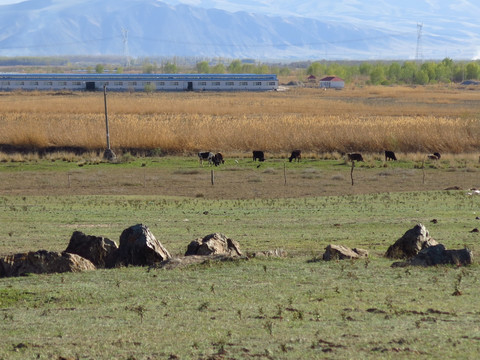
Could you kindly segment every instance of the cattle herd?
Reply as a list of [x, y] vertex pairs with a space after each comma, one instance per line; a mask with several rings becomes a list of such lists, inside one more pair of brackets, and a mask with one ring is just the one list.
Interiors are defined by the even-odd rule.
[[[213, 165], [218, 166], [225, 163], [223, 155], [219, 152], [215, 153], [208, 151], [203, 152], [198, 152], [199, 163], [203, 166], [203, 162], [207, 161], [209, 165]], [[361, 153], [342, 153], [342, 157], [346, 155], [346, 160], [351, 162], [358, 161], [365, 162]], [[260, 150], [254, 150], [252, 153], [252, 158], [254, 162], [258, 160], [260, 162], [265, 162], [265, 152]], [[289, 158], [289, 162], [295, 161], [299, 162], [302, 158], [301, 151], [297, 149], [292, 151]], [[385, 161], [398, 161], [394, 151], [389, 150], [385, 150], [384, 154], [385, 156]], [[441, 158], [441, 154], [439, 152], [435, 152], [427, 155], [427, 159], [434, 160], [438, 160]]]

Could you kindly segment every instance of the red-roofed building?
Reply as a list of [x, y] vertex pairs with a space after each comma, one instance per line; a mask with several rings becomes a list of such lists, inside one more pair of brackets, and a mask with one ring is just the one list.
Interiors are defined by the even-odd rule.
[[328, 76], [321, 79], [320, 79], [319, 83], [319, 87], [322, 88], [331, 88], [340, 89], [344, 88], [345, 83], [344, 80], [338, 77], [334, 76]]

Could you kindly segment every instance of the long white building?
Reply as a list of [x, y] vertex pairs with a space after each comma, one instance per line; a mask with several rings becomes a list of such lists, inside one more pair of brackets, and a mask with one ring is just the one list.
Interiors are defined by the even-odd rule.
[[248, 74], [34, 74], [0, 73], [0, 91], [25, 90], [73, 90], [88, 91], [103, 90], [105, 85], [109, 91], [265, 91], [278, 89], [278, 80], [275, 74], [264, 75]]

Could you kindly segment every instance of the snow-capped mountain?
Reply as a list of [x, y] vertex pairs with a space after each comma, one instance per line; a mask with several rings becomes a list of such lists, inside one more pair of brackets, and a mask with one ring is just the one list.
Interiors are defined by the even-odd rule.
[[295, 2], [286, 0], [69, 0], [31, 0], [13, 4], [0, 6], [0, 56], [52, 55], [120, 55], [128, 53], [131, 57], [176, 56], [301, 60], [316, 59], [410, 59], [420, 56], [427, 59], [449, 57], [459, 59], [473, 59], [480, 51], [480, 26], [476, 21], [480, 12], [480, 7], [467, 0], [446, 1], [440, 0], [404, 0], [400, 3], [389, 0], [366, 1], [352, 0], [323, 1], [307, 0]]

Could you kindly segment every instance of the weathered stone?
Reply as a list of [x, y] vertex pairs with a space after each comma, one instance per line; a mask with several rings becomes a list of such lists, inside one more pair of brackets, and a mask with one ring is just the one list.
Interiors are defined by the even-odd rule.
[[327, 261], [332, 260], [356, 259], [366, 257], [368, 257], [368, 251], [361, 249], [355, 249], [357, 248], [352, 249], [345, 246], [340, 245], [330, 244], [325, 248], [325, 252], [323, 255], [323, 260]]
[[242, 254], [240, 250], [238, 242], [232, 239], [228, 238], [224, 235], [219, 233], [213, 233], [202, 238], [198, 238], [189, 244], [186, 251], [185, 256], [196, 255], [219, 255], [221, 254], [231, 256], [241, 256]]
[[91, 261], [97, 268], [104, 268], [109, 259], [118, 247], [116, 243], [108, 238], [86, 235], [82, 232], [76, 230], [71, 237], [68, 246], [65, 251], [69, 253], [76, 254]]
[[52, 252], [44, 250], [40, 250], [36, 252], [21, 253], [7, 256], [0, 258], [0, 277], [4, 277], [21, 276], [30, 273], [40, 274], [49, 273], [80, 272], [90, 270], [95, 270], [96, 268], [92, 262], [76, 254]]
[[401, 259], [410, 258], [416, 255], [423, 249], [433, 246], [438, 245], [437, 241], [430, 237], [429, 233], [425, 226], [421, 224], [417, 224], [415, 227], [409, 230], [399, 239], [392, 245], [390, 246], [385, 254], [386, 257], [394, 259]]
[[118, 249], [114, 254], [114, 261], [106, 266], [111, 267], [119, 265], [135, 265], [142, 266], [149, 265], [169, 259], [171, 256], [168, 251], [154, 236], [148, 228], [148, 227], [142, 224], [138, 224], [125, 229], [120, 236], [120, 244]]
[[443, 244], [438, 244], [421, 250], [416, 256], [404, 262], [397, 262], [392, 264], [392, 267], [417, 266], [453, 265], [462, 266], [473, 264], [473, 253], [469, 249], [451, 250], [446, 250]]

